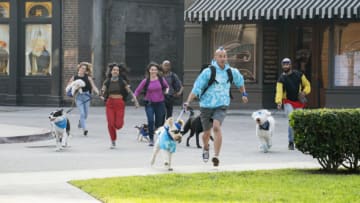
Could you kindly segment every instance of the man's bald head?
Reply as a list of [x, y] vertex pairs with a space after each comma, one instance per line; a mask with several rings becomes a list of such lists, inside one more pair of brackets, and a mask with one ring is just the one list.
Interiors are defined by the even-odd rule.
[[214, 57], [218, 65], [222, 68], [224, 68], [226, 63], [227, 63], [227, 54], [226, 50], [222, 47], [220, 47], [215, 51], [214, 56]]

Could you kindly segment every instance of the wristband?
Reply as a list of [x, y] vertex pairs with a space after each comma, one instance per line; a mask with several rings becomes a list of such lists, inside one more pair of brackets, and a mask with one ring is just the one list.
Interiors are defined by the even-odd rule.
[[249, 95], [245, 92], [243, 92], [242, 95], [243, 96], [247, 97]]

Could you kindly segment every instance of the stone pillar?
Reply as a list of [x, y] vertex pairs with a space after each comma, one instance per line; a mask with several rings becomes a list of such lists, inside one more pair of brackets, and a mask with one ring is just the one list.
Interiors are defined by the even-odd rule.
[[96, 86], [101, 89], [102, 80], [104, 79], [103, 71], [106, 65], [104, 62], [104, 55], [105, 51], [104, 40], [104, 24], [105, 20], [104, 15], [105, 4], [105, 0], [93, 0], [93, 25], [92, 52], [92, 61], [94, 69], [94, 75]]
[[[186, 101], [188, 95], [192, 88], [194, 82], [200, 70], [202, 64], [203, 54], [203, 45], [202, 41], [203, 41], [202, 31], [203, 27], [202, 24], [197, 23], [185, 22], [184, 43], [184, 89], [183, 100]], [[186, 9], [190, 6], [193, 0], [185, 0], [184, 4]]]

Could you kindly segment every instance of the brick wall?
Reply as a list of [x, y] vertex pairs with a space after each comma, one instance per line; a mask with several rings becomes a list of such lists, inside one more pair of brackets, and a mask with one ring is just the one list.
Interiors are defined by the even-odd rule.
[[[62, 35], [63, 59], [63, 68], [62, 75], [63, 75], [62, 79], [63, 89], [64, 89], [69, 79], [76, 71], [76, 67], [78, 63], [79, 57], [79, 50], [78, 52], [79, 44], [78, 36], [79, 30], [79, 11], [79, 0], [63, 0], [63, 4], [62, 13], [63, 11], [62, 24], [63, 28]], [[70, 98], [63, 97], [68, 100]]]

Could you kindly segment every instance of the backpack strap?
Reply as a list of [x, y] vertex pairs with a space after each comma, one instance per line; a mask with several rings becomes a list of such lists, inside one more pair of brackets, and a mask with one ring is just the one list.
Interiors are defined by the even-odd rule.
[[[230, 86], [232, 86], [231, 85], [233, 82], [233, 77], [231, 68], [228, 68], [227, 71], [228, 77], [228, 81], [230, 84]], [[230, 98], [233, 99], [233, 96], [231, 92], [231, 87], [230, 87], [229, 91]]]
[[228, 81], [231, 85], [233, 82], [233, 77], [232, 73], [231, 68], [228, 68], [227, 71], [228, 77]]
[[216, 78], [216, 69], [215, 67], [211, 65], [210, 67], [209, 65], [209, 67], [211, 71], [210, 80], [209, 78], [208, 84], [204, 89], [200, 96], [201, 97], [208, 89], [214, 82], [218, 83], [215, 78]]
[[[218, 81], [216, 81], [216, 69], [215, 67], [211, 65], [210, 67], [209, 65], [209, 67], [211, 71], [210, 79], [209, 79], [207, 87], [206, 86], [200, 96], [201, 97], [208, 89], [214, 82], [218, 83]], [[230, 83], [230, 86], [233, 82], [233, 77], [232, 73], [231, 68], [230, 68], [226, 70], [227, 72], [228, 77], [228, 81], [226, 81]], [[233, 99], [232, 92], [231, 94], [231, 89], [230, 87], [229, 92], [230, 98]]]
[[164, 84], [164, 78], [160, 76], [157, 77], [160, 79], [158, 79], [161, 85], [162, 89], [163, 93], [164, 92], [166, 88]]

